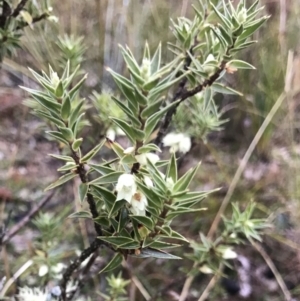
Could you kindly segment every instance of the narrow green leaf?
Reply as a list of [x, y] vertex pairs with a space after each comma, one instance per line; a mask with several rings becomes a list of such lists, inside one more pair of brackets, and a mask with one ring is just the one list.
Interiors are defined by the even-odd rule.
[[[128, 68], [129, 68], [139, 75], [140, 75], [140, 68], [136, 61], [129, 51], [125, 50], [123, 46], [119, 44], [118, 46], [120, 47], [123, 57], [126, 63]], [[127, 47], [126, 47], [127, 49], [129, 48]]]
[[56, 140], [65, 144], [68, 145], [69, 143], [64, 137], [62, 134], [62, 133], [55, 131], [46, 131], [47, 134], [56, 139]]
[[190, 209], [185, 209], [173, 211], [174, 212], [169, 212], [166, 217], [166, 220], [171, 220], [177, 216], [180, 215], [188, 213], [192, 213], [196, 212], [203, 211], [207, 210], [207, 208], [197, 208], [199, 209], [192, 208], [188, 208]]
[[178, 178], [177, 171], [177, 164], [175, 154], [175, 152], [174, 152], [171, 157], [168, 167], [167, 172], [166, 174], [167, 178], [172, 178], [173, 182], [176, 183]]
[[72, 157], [59, 155], [49, 154], [49, 156], [50, 156], [57, 159], [69, 162], [75, 162], [73, 158]]
[[69, 142], [72, 142], [73, 141], [74, 137], [73, 133], [71, 129], [66, 127], [58, 127], [64, 139], [65, 139]]
[[141, 248], [141, 253], [139, 255], [131, 254], [130, 256], [141, 258], [149, 258], [149, 257], [161, 259], [174, 259], [178, 260], [179, 259], [183, 259], [181, 258], [176, 256], [162, 251], [150, 248], [143, 248], [142, 250]]
[[112, 98], [114, 101], [120, 108], [129, 118], [136, 126], [141, 127], [141, 123], [136, 117], [134, 113], [122, 102], [118, 99], [116, 97], [112, 96]]
[[92, 218], [92, 216], [90, 212], [86, 211], [80, 211], [76, 212], [68, 216], [68, 218]]
[[60, 113], [61, 105], [53, 100], [50, 96], [45, 93], [41, 92], [31, 89], [21, 86], [19, 87], [23, 89], [26, 91], [41, 105], [47, 109], [56, 113]]
[[81, 164], [82, 163], [86, 163], [90, 160], [98, 153], [105, 143], [105, 140], [103, 140], [91, 150], [85, 155], [80, 159]]
[[116, 171], [111, 173], [100, 177], [95, 179], [88, 183], [91, 184], [97, 185], [102, 184], [108, 184], [117, 182], [119, 177], [125, 172], [123, 172]]
[[55, 93], [56, 97], [61, 98], [63, 96], [64, 90], [64, 89], [63, 85], [62, 80], [60, 80], [56, 88]]
[[263, 25], [269, 18], [269, 16], [265, 16], [260, 19], [256, 20], [252, 22], [250, 23], [252, 24], [247, 24], [247, 27], [245, 27], [243, 33], [239, 36], [239, 40], [243, 40], [247, 38], [251, 35]]
[[99, 217], [93, 219], [94, 222], [102, 226], [103, 227], [109, 228], [110, 227], [110, 223], [107, 217], [107, 215], [102, 215], [98, 216]]
[[69, 95], [72, 100], [73, 98], [77, 92], [83, 84], [87, 77], [87, 75], [86, 73], [80, 81], [79, 79], [79, 82], [69, 91]]
[[229, 46], [231, 46], [233, 44], [233, 40], [231, 35], [229, 34], [228, 30], [227, 30], [220, 24], [219, 23], [218, 27], [220, 31], [222, 36], [226, 41]]
[[158, 209], [162, 208], [163, 197], [159, 195], [157, 195], [155, 190], [152, 187], [151, 189], [149, 188], [145, 185], [139, 182], [137, 182], [137, 184], [140, 190], [144, 193], [147, 198], [149, 205], [155, 208], [159, 208]]
[[159, 70], [161, 63], [161, 42], [160, 42], [152, 58], [151, 63], [151, 74], [153, 74], [159, 71]]
[[119, 233], [123, 230], [129, 221], [128, 216], [128, 211], [127, 209], [123, 207], [120, 211], [119, 218], [118, 228], [117, 231]]
[[146, 216], [139, 216], [134, 215], [130, 216], [130, 218], [138, 222], [138, 223], [143, 225], [150, 230], [153, 230], [154, 226], [154, 224], [151, 218], [150, 218]]
[[72, 74], [67, 77], [69, 78], [66, 78], [63, 82], [65, 89], [67, 89], [74, 79], [77, 73], [80, 68], [80, 65], [77, 65], [77, 66]]
[[112, 192], [100, 185], [91, 185], [92, 189], [92, 194], [99, 198], [103, 200], [108, 211], [109, 212], [110, 212], [115, 202], [116, 198], [116, 197]]
[[133, 239], [127, 237], [117, 236], [108, 236], [110, 237], [104, 236], [99, 236], [97, 238], [108, 243], [116, 246], [119, 247], [124, 244], [135, 242]]
[[78, 119], [78, 116], [83, 105], [85, 99], [81, 99], [83, 100], [80, 100], [76, 107], [76, 108], [73, 109], [69, 117], [69, 126], [72, 127], [73, 127], [73, 126]]
[[176, 182], [174, 186], [173, 191], [176, 192], [180, 191], [185, 190], [187, 189], [190, 183], [194, 177], [200, 165], [200, 163], [195, 166], [195, 167], [191, 169], [187, 172]]
[[160, 108], [164, 99], [164, 97], [160, 98], [156, 101], [151, 104], [150, 104], [142, 111], [141, 116], [144, 119], [152, 115], [158, 111], [159, 111]]
[[218, 17], [224, 26], [228, 29], [232, 28], [231, 27], [231, 23], [230, 20], [229, 20], [221, 13], [220, 12], [211, 1], [210, 4], [212, 7], [215, 13]]
[[119, 127], [124, 131], [126, 135], [133, 144], [135, 144], [138, 139], [140, 141], [143, 140], [144, 136], [143, 132], [138, 130], [131, 126], [126, 122], [120, 119], [111, 117], [110, 119]]
[[57, 171], [62, 172], [69, 171], [77, 168], [77, 165], [73, 162], [67, 162], [65, 165], [57, 169]]
[[145, 135], [144, 142], [146, 143], [151, 135], [155, 128], [155, 127], [161, 118], [168, 110], [174, 106], [176, 106], [180, 101], [180, 99], [168, 105], [147, 119], [145, 125]]
[[89, 163], [89, 166], [96, 171], [103, 175], [106, 175], [111, 173], [115, 171], [115, 170], [110, 167], [106, 166], [102, 164], [93, 164]]
[[111, 271], [115, 269], [121, 265], [123, 258], [122, 254], [118, 253], [112, 258], [112, 259], [99, 273], [99, 274], [102, 273]]
[[142, 147], [138, 148], [138, 153], [142, 154], [145, 153], [149, 153], [150, 151], [161, 152], [161, 149], [156, 145], [152, 143], [144, 145]]
[[186, 242], [190, 243], [189, 242], [189, 240], [184, 237], [184, 236], [177, 232], [173, 230], [172, 229], [171, 237], [175, 239], [176, 239]]
[[148, 246], [155, 249], [166, 249], [173, 248], [181, 246], [180, 244], [169, 243], [156, 240], [157, 241], [152, 241], [154, 242], [148, 245]]
[[64, 97], [61, 108], [61, 117], [65, 120], [67, 120], [69, 118], [71, 111], [71, 101], [69, 96], [67, 95], [68, 96]]
[[79, 188], [79, 198], [81, 203], [83, 203], [84, 200], [87, 194], [89, 187], [88, 185], [84, 183], [80, 183]]
[[237, 91], [222, 84], [218, 83], [213, 83], [211, 86], [212, 89], [216, 92], [223, 94], [236, 95], [243, 96], [243, 94]]
[[37, 116], [46, 118], [50, 121], [54, 123], [55, 125], [60, 126], [65, 126], [65, 125], [60, 119], [56, 118], [49, 114], [43, 111], [39, 110], [34, 110], [34, 111]]
[[116, 142], [112, 141], [109, 139], [107, 139], [107, 141], [109, 145], [113, 150], [115, 153], [120, 159], [124, 157], [124, 150], [121, 145]]
[[74, 151], [78, 151], [78, 150], [80, 147], [83, 141], [83, 138], [77, 138], [79, 139], [75, 139], [72, 144], [72, 148]]
[[40, 84], [47, 90], [52, 93], [55, 93], [55, 90], [49, 81], [45, 78], [40, 75], [32, 69], [30, 68], [28, 68], [33, 75], [39, 83]]
[[241, 69], [257, 69], [254, 66], [244, 61], [240, 60], [233, 60], [229, 61], [226, 65], [227, 65], [234, 68]]
[[74, 135], [74, 137], [76, 137], [78, 133], [79, 123], [80, 125], [81, 119], [85, 114], [86, 113], [82, 113], [77, 119], [72, 128]]
[[59, 186], [67, 182], [77, 176], [77, 174], [73, 173], [69, 173], [65, 175], [64, 175], [57, 180], [46, 188], [44, 191], [47, 191], [54, 188]]
[[110, 211], [108, 216], [109, 218], [115, 215], [126, 203], [126, 201], [124, 200], [120, 200], [122, 201], [115, 201]]

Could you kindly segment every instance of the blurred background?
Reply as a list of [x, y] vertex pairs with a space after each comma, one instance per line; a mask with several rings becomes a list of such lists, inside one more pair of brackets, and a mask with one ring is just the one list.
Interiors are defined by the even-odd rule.
[[[264, 237], [264, 246], [296, 300], [300, 300], [300, 99], [300, 0], [260, 0], [265, 7], [264, 13], [272, 17], [255, 35], [256, 44], [241, 53], [239, 57], [255, 66], [257, 71], [242, 70], [225, 78], [229, 85], [241, 92], [244, 96], [218, 95], [217, 103], [223, 114], [222, 119], [230, 119], [223, 127], [223, 131], [210, 133], [205, 143], [196, 136], [192, 137], [192, 150], [181, 160], [181, 173], [201, 160], [202, 164], [196, 180], [193, 184], [195, 188], [210, 189], [221, 187], [220, 191], [211, 195], [204, 203], [208, 210], [176, 221], [178, 227], [191, 239], [197, 240], [199, 232], [207, 232], [247, 149], [272, 108], [281, 99], [283, 92], [287, 95], [257, 144], [243, 173], [239, 178], [231, 200], [243, 206], [252, 200], [258, 203], [257, 216], [267, 217], [271, 225]], [[4, 220], [7, 212], [12, 211], [11, 224], [22, 218], [43, 195], [43, 189], [57, 177], [59, 164], [56, 160], [47, 156], [55, 147], [44, 134], [45, 124], [30, 113], [30, 109], [22, 104], [26, 97], [19, 85], [35, 85], [27, 68], [46, 71], [49, 63], [56, 71], [62, 70], [61, 48], [69, 50], [71, 55], [76, 53], [74, 67], [80, 62], [88, 77], [82, 93], [88, 104], [97, 103], [97, 98], [104, 102], [107, 93], [115, 90], [115, 86], [105, 67], [127, 75], [118, 45], [128, 45], [137, 58], [141, 57], [145, 41], [154, 49], [162, 41], [164, 62], [173, 56], [167, 48], [167, 42], [173, 40], [170, 18], [175, 19], [180, 16], [193, 16], [192, 4], [197, 2], [190, 0], [68, 0], [62, 1], [52, 0], [53, 14], [58, 17], [58, 22], [41, 22], [26, 30], [22, 40], [22, 47], [14, 58], [6, 58], [0, 71], [0, 221]], [[188, 261], [130, 260], [123, 271], [123, 278], [136, 277], [155, 300], [175, 300], [183, 285], [186, 272], [192, 264]], [[65, 219], [71, 212], [81, 207], [75, 195], [78, 183], [68, 186], [67, 193], [58, 193], [44, 211], [57, 218], [56, 225], [49, 223], [53, 231], [67, 227], [68, 231], [61, 231], [55, 253], [50, 255], [57, 261], [68, 263], [79, 247], [87, 246], [92, 229], [86, 228], [84, 222]], [[43, 251], [43, 234], [36, 229], [36, 223], [30, 223], [27, 229], [15, 236], [11, 244], [2, 250], [0, 265], [0, 274], [9, 277], [29, 258], [40, 258], [24, 275], [30, 276], [39, 273], [44, 257], [39, 252]], [[248, 259], [251, 265], [249, 272], [251, 277], [252, 293], [248, 300], [282, 301], [281, 291], [260, 254], [249, 245], [236, 250]], [[107, 130], [107, 111], [102, 112], [102, 106], [88, 111], [89, 123], [83, 133], [92, 137], [91, 145], [105, 135]], [[229, 279], [217, 284], [210, 296], [210, 300], [244, 300], [235, 289], [236, 275], [233, 270]], [[189, 300], [196, 300], [209, 280], [207, 276], [200, 275], [194, 282]], [[93, 292], [103, 289], [105, 282], [96, 270], [84, 290], [83, 295], [93, 286]], [[128, 287], [130, 300], [146, 300], [133, 280]], [[20, 284], [34, 285], [36, 280], [24, 276], [19, 279]], [[102, 250], [99, 266], [111, 256], [110, 252]], [[96, 293], [91, 293], [91, 300], [98, 300]], [[173, 251], [180, 255], [183, 249]], [[34, 238], [40, 243], [31, 243]], [[45, 219], [41, 214], [38, 218]], [[258, 275], [259, 268], [263, 271]]]

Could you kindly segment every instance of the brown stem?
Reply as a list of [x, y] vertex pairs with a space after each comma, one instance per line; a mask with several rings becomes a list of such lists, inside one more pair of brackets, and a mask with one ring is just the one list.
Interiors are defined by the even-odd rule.
[[43, 206], [51, 200], [55, 192], [53, 190], [52, 192], [36, 205], [20, 222], [13, 227], [12, 228], [4, 237], [2, 241], [2, 245], [4, 245], [8, 243], [12, 237], [16, 235], [20, 230], [24, 228], [24, 227], [32, 218], [34, 216], [38, 213]]
[[96, 238], [87, 249], [86, 249], [79, 255], [75, 261], [71, 263], [64, 273], [63, 276], [62, 280], [60, 284], [61, 292], [61, 300], [65, 301], [66, 299], [67, 301], [66, 291], [66, 287], [68, 282], [69, 282], [74, 271], [79, 268], [83, 261], [84, 261], [100, 247], [103, 243], [103, 242]]
[[11, 16], [13, 17], [17, 17], [28, 1], [29, 0], [21, 0], [20, 2], [12, 13]]

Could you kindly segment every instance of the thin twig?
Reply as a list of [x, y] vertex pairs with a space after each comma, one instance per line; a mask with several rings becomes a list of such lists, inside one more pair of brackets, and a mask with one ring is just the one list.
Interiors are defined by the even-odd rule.
[[29, 259], [31, 260], [29, 260], [19, 268], [19, 269], [6, 283], [0, 293], [0, 296], [1, 298], [5, 296], [6, 294], [6, 293], [10, 287], [25, 271], [33, 264], [33, 260]]
[[190, 276], [186, 278], [182, 291], [180, 297], [178, 301], [185, 301], [188, 295], [189, 290], [192, 283], [194, 279], [194, 277], [192, 276]]
[[292, 299], [292, 297], [281, 275], [278, 271], [275, 265], [272, 260], [260, 244], [256, 242], [251, 239], [250, 241], [251, 243], [254, 247], [260, 254], [262, 256], [272, 272], [275, 276], [276, 280], [278, 283], [285, 297], [285, 300], [287, 301], [291, 301]]
[[14, 10], [11, 15], [13, 17], [17, 17], [28, 1], [29, 0], [21, 0], [20, 2]]
[[[80, 158], [78, 157], [77, 153], [72, 150], [72, 146], [70, 144], [70, 148], [72, 152], [72, 156], [77, 165], [77, 172], [80, 178], [82, 183], [88, 183], [88, 179], [87, 177], [85, 168], [83, 163], [80, 162]], [[90, 211], [94, 219], [98, 217], [99, 215], [97, 208], [96, 203], [93, 196], [89, 191], [87, 194], [87, 203], [88, 201]], [[94, 227], [96, 231], [96, 233], [100, 236], [102, 236], [102, 230], [100, 225], [96, 223], [94, 223]]]
[[[190, 90], [186, 90], [185, 88], [187, 81], [187, 77], [184, 77], [179, 84], [177, 91], [171, 101], [172, 103], [180, 99], [180, 101], [168, 111], [165, 117], [160, 126], [159, 131], [156, 138], [154, 143], [160, 147], [162, 146], [162, 140], [166, 133], [171, 123], [173, 117], [176, 113], [178, 106], [185, 100], [195, 95], [203, 90], [208, 86], [211, 86], [220, 76], [222, 72], [225, 68], [227, 61], [223, 60], [220, 64], [219, 68], [217, 68], [216, 72], [209, 77], [201, 84]], [[190, 63], [191, 65], [191, 60], [190, 56], [187, 56], [185, 65], [183, 70], [188, 70]], [[235, 41], [233, 41], [233, 45], [229, 46], [226, 52], [226, 55], [229, 55], [231, 50], [234, 46]], [[193, 55], [193, 49], [196, 44], [190, 50], [191, 55]]]
[[34, 17], [33, 18], [31, 23], [23, 23], [25, 24], [21, 26], [17, 26], [15, 30], [20, 30], [26, 28], [26, 27], [38, 22], [44, 19], [47, 19], [49, 17], [49, 13], [45, 12], [47, 13], [44, 13], [38, 16]]
[[5, 236], [2, 242], [3, 245], [7, 244], [13, 236], [17, 234], [20, 230], [24, 228], [24, 227], [32, 218], [34, 216], [39, 212], [41, 208], [47, 204], [52, 198], [55, 193], [55, 191], [53, 191], [41, 201], [37, 204], [34, 207], [22, 220], [13, 227], [12, 228]]
[[209, 294], [211, 290], [215, 285], [219, 278], [222, 270], [223, 269], [223, 265], [221, 264], [216, 274], [212, 277], [210, 281], [203, 292], [198, 300], [199, 301], [205, 301], [209, 295]]
[[68, 282], [69, 282], [74, 271], [78, 269], [84, 260], [85, 260], [91, 255], [103, 244], [100, 240], [96, 238], [91, 244], [88, 248], [87, 248], [79, 255], [75, 261], [71, 263], [64, 273], [63, 276], [60, 286], [62, 294], [61, 297], [63, 301], [67, 300], [66, 297], [66, 287]]
[[[163, 122], [162, 122], [158, 133], [154, 143], [161, 148], [162, 144], [162, 139], [165, 135], [170, 124], [172, 119], [172, 117], [176, 112], [176, 110], [179, 104], [177, 104], [177, 105], [168, 111], [165, 117]], [[182, 93], [183, 94], [185, 87], [187, 83], [187, 79], [185, 76], [179, 83], [178, 88], [176, 92], [171, 100], [171, 104], [181, 98]], [[191, 59], [189, 55], [187, 55], [183, 69], [187, 71], [191, 63]], [[191, 56], [193, 54], [193, 50], [194, 46], [190, 49]]]

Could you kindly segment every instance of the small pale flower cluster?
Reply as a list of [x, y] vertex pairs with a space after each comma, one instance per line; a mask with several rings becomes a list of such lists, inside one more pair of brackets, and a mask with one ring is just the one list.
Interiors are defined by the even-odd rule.
[[163, 138], [163, 143], [165, 147], [170, 147], [170, 151], [171, 153], [179, 151], [180, 152], [184, 154], [188, 152], [191, 148], [191, 139], [188, 135], [181, 133], [174, 133], [172, 132], [168, 134]]
[[124, 174], [119, 177], [118, 182], [116, 186], [117, 193], [117, 197], [116, 201], [125, 200], [131, 205], [130, 209], [133, 214], [136, 215], [141, 215], [145, 216], [146, 214], [146, 208], [148, 204], [148, 202], [146, 196], [140, 191], [138, 189], [136, 184], [134, 175], [130, 174]]
[[19, 293], [17, 296], [19, 301], [47, 301], [48, 299], [48, 292], [45, 290], [39, 288], [35, 288], [23, 287], [24, 288], [19, 288]]
[[58, 85], [60, 80], [57, 74], [57, 72], [52, 72], [50, 75], [51, 83], [55, 89], [56, 88], [57, 88]]

